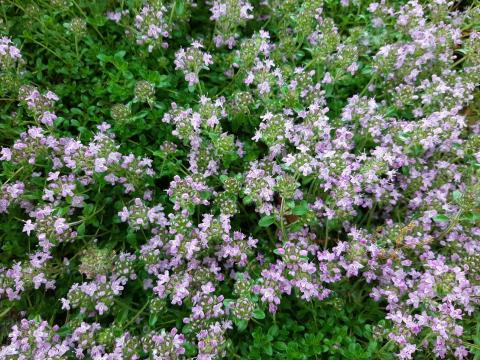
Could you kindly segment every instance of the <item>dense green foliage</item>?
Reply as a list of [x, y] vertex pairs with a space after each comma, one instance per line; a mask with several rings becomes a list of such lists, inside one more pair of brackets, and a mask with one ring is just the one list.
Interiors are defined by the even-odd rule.
[[[84, 349], [86, 358], [113, 359], [153, 356], [153, 349], [134, 343], [118, 357], [97, 357], [87, 351], [96, 344], [106, 353], [115, 351], [114, 340], [128, 333], [134, 340], [178, 328], [185, 352], [157, 354], [159, 359], [192, 357], [204, 351], [204, 359], [224, 357], [234, 359], [377, 359], [410, 358], [404, 345], [416, 343], [415, 360], [443, 356], [480, 358], [480, 327], [478, 311], [480, 292], [480, 250], [478, 170], [480, 166], [479, 54], [480, 6], [474, 1], [381, 1], [378, 10], [365, 0], [285, 0], [253, 1], [246, 14], [232, 12], [215, 19], [215, 3], [246, 7], [247, 1], [131, 0], [6, 0], [0, 2], [0, 35], [10, 38], [22, 55], [11, 64], [0, 56], [0, 148], [14, 149], [0, 161], [0, 200], [5, 200], [5, 210], [0, 203], [0, 342], [8, 346], [12, 326], [25, 319], [40, 323], [67, 339], [84, 323], [102, 325]], [[100, 308], [82, 297], [77, 307], [71, 287], [105, 275], [108, 283], [123, 264], [122, 253], [132, 255], [122, 290]], [[30, 157], [16, 154], [15, 145], [32, 126], [42, 128], [41, 139], [72, 139], [103, 154], [77, 168], [69, 166], [64, 145], [29, 142]], [[263, 292], [268, 266], [289, 261], [283, 253], [297, 249], [296, 261], [313, 266], [315, 274], [332, 272], [331, 281], [307, 275], [308, 284], [298, 284], [294, 273], [282, 273], [289, 285], [279, 285], [272, 300]], [[462, 316], [443, 318], [448, 334], [441, 346], [436, 343], [439, 329], [426, 324], [419, 333], [394, 321], [397, 309], [403, 319], [425, 313], [434, 323], [441, 302], [461, 309]], [[226, 312], [192, 325], [194, 295], [210, 283]], [[53, 249], [43, 250], [51, 256], [40, 268], [45, 280], [32, 278], [41, 271], [28, 265], [41, 242], [39, 208], [52, 208], [52, 230], [45, 231]], [[166, 268], [171, 273], [192, 276], [184, 302], [173, 303], [176, 281], [163, 293], [155, 288]], [[147, 5], [157, 10], [166, 36], [144, 38], [146, 30], [134, 20]], [[410, 311], [408, 292], [420, 293], [421, 284], [411, 269], [443, 281], [433, 286], [435, 294]], [[157, 236], [172, 242], [208, 237], [208, 246], [192, 245], [193, 257], [179, 245], [180, 258], [151, 241]], [[222, 321], [221, 343], [214, 349], [200, 349], [198, 332]], [[6, 296], [13, 277], [4, 272], [20, 263], [23, 282], [17, 296]], [[101, 161], [110, 153], [133, 154], [134, 162], [113, 168]], [[243, 234], [240, 255], [225, 255], [220, 241], [234, 242], [236, 230]], [[414, 44], [414, 51], [405, 53], [403, 66], [394, 65], [403, 54], [385, 51], [386, 44]], [[231, 313], [238, 298], [254, 305], [245, 320]], [[67, 177], [59, 183], [75, 183], [72, 194], [58, 195], [53, 172]], [[79, 345], [73, 339], [64, 355], [34, 359], [74, 358]], [[44, 103], [37, 108], [29, 103], [33, 85]], [[470, 301], [447, 298], [468, 288]], [[399, 279], [383, 279], [405, 269], [405, 289]], [[234, 287], [245, 279], [252, 281], [244, 294]], [[433, 270], [424, 264], [434, 260], [449, 270]], [[17, 182], [24, 185], [17, 199], [9, 186]], [[432, 48], [415, 47], [431, 34]], [[443, 80], [443, 93], [427, 81]], [[326, 143], [332, 144], [329, 155], [320, 158]], [[405, 334], [405, 342], [390, 338], [389, 334]], [[51, 124], [43, 118], [47, 110], [55, 115]], [[136, 205], [141, 222], [131, 221]], [[214, 225], [201, 227], [211, 213]], [[194, 124], [196, 111], [201, 115], [202, 126]], [[55, 93], [59, 100], [48, 100], [47, 90]], [[434, 124], [416, 127], [425, 117]], [[304, 295], [311, 284], [319, 293]], [[403, 80], [417, 70], [419, 79]], [[417, 40], [413, 32], [429, 28]], [[153, 260], [147, 257], [156, 250], [162, 254]], [[163, 265], [174, 258], [183, 265]], [[463, 334], [453, 334], [456, 325], [463, 327]], [[398, 14], [407, 14], [403, 29]], [[1, 359], [23, 359], [3, 353]], [[454, 352], [460, 345], [469, 355]], [[106, 173], [119, 177], [112, 184]], [[379, 158], [382, 151], [395, 160]], [[130, 192], [121, 177], [134, 187]], [[413, 15], [417, 6], [425, 13]]]

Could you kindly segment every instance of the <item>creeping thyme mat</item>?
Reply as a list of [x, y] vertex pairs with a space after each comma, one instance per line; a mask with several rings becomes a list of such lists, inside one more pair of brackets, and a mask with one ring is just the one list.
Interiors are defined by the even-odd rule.
[[3, 0], [0, 9], [0, 359], [92, 359], [96, 360], [151, 359], [473, 359], [480, 359], [480, 92], [480, 3], [466, 0], [248, 0]]

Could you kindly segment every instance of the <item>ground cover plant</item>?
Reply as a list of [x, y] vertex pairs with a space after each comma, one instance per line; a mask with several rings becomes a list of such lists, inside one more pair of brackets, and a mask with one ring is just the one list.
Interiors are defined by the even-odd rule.
[[480, 95], [480, 5], [477, 1], [420, 0], [210, 0], [2, 0], [0, 10], [0, 359], [397, 359], [480, 359]]

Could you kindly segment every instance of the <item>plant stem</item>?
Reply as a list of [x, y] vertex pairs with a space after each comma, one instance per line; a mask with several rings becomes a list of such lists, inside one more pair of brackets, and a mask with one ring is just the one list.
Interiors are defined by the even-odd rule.
[[142, 307], [134, 316], [127, 324], [122, 327], [125, 328], [126, 328], [136, 321], [139, 316], [141, 315], [148, 305], [149, 303], [149, 301], [146, 301], [144, 305]]

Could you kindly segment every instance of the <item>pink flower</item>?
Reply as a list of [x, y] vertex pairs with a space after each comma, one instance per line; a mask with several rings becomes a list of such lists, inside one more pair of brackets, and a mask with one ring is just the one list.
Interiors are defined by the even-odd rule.
[[31, 220], [30, 219], [26, 221], [22, 231], [27, 233], [28, 236], [30, 236], [31, 231], [35, 230], [36, 226], [36, 224], [33, 224]]
[[102, 302], [98, 302], [95, 307], [96, 310], [98, 311], [99, 315], [103, 315], [107, 310], [108, 312], [108, 307]]

